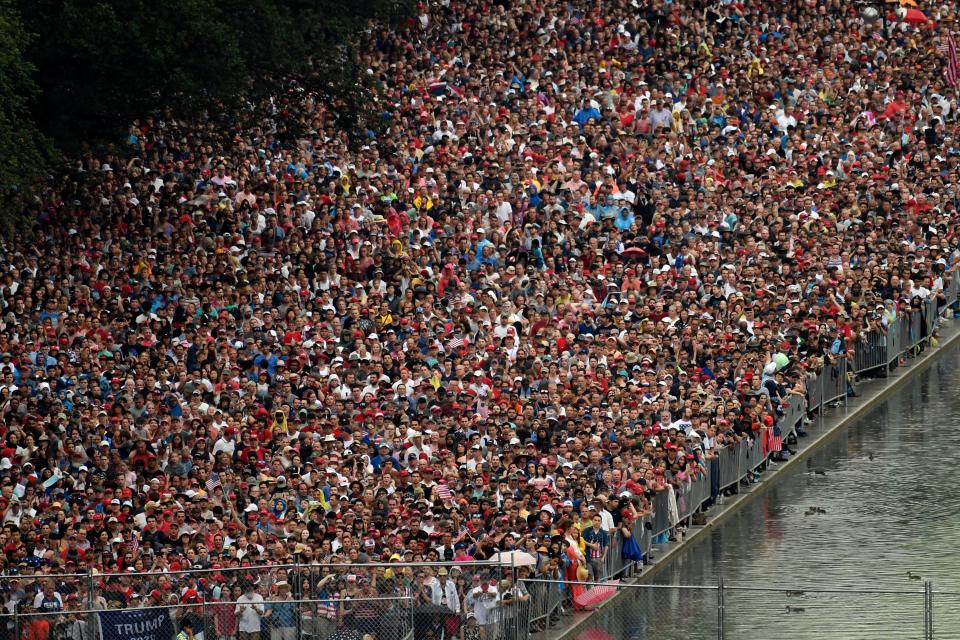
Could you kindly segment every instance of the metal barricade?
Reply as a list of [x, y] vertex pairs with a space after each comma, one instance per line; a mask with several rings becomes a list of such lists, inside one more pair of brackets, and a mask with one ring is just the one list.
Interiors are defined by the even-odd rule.
[[711, 497], [709, 476], [705, 473], [702, 473], [690, 480], [687, 487], [687, 491], [684, 497], [684, 503], [685, 509], [680, 515], [681, 520], [688, 518], [698, 511]]
[[654, 497], [652, 504], [652, 535], [657, 536], [669, 530], [672, 526], [669, 519], [668, 491], [659, 491]]
[[[817, 411], [823, 406], [822, 397], [823, 386], [822, 385], [822, 372], [811, 379], [808, 378], [806, 388], [806, 398], [808, 411]], [[781, 419], [781, 427], [784, 436], [792, 431], [796, 423]]]
[[908, 339], [906, 343], [911, 348], [916, 346], [921, 342], [922, 332], [922, 314], [918, 311], [911, 311], [908, 315], [909, 320], [908, 331]]
[[705, 472], [699, 475], [694, 482], [693, 489], [694, 501], [697, 506], [697, 510], [701, 509], [705, 503], [706, 503], [711, 499], [710, 482], [708, 474]]
[[897, 357], [910, 350], [914, 343], [912, 342], [911, 335], [911, 322], [910, 313], [899, 315], [899, 350], [896, 355]]
[[521, 580], [529, 593], [530, 597], [528, 611], [528, 628], [530, 632], [544, 630], [549, 626], [552, 619], [558, 612], [563, 602], [566, 591], [566, 584], [560, 580], [549, 582], [537, 580]]
[[877, 329], [868, 333], [857, 342], [855, 348], [853, 371], [859, 374], [873, 370], [886, 368], [887, 363], [888, 345], [887, 334]]
[[906, 348], [906, 333], [904, 327], [903, 317], [897, 316], [888, 328], [887, 341], [887, 353], [886, 358], [888, 366], [897, 363], [900, 356]]
[[[531, 596], [526, 586], [511, 586], [506, 590], [491, 594], [494, 599], [491, 606], [481, 603], [474, 607], [473, 615], [477, 625], [483, 628], [485, 638], [495, 640], [524, 640], [528, 639], [531, 614]], [[416, 615], [415, 619], [415, 638], [433, 637], [438, 638], [445, 637], [449, 638], [458, 637], [457, 633], [462, 626], [472, 624], [470, 615], [461, 611], [458, 615], [447, 614], [442, 619], [443, 628], [416, 628]]]
[[821, 374], [822, 390], [821, 402], [825, 405], [846, 398], [848, 387], [846, 371], [846, 360], [842, 360], [834, 365], [826, 366]]
[[742, 477], [740, 474], [740, 456], [739, 445], [735, 443], [717, 450], [720, 472], [720, 489], [722, 490], [738, 483]]
[[[777, 423], [784, 437], [794, 432], [803, 419], [808, 408], [815, 409], [819, 407], [822, 390], [819, 377], [807, 383], [807, 395], [791, 394], [781, 401], [782, 414]], [[816, 387], [815, 399], [816, 405], [810, 402], [810, 389]]]
[[557, 589], [557, 586], [539, 582], [525, 584], [530, 595], [530, 608], [529, 621], [532, 626], [542, 622], [546, 625], [552, 612], [550, 609], [550, 598], [548, 593], [550, 589]]
[[752, 434], [748, 437], [743, 439], [737, 443], [737, 463], [738, 467], [737, 472], [738, 480], [743, 479], [748, 471], [748, 460], [749, 452], [753, 443], [756, 442], [758, 434]]
[[936, 324], [939, 317], [937, 310], [937, 299], [929, 299], [924, 302], [923, 309], [923, 317], [925, 325], [925, 338], [928, 339], [932, 336], [936, 328]]
[[949, 309], [954, 310], [960, 302], [960, 272], [955, 271], [944, 276], [950, 279], [949, 280], [946, 289], [946, 307]]
[[628, 564], [624, 563], [623, 552], [623, 546], [624, 540], [618, 529], [610, 537], [610, 544], [604, 562], [603, 575], [594, 577], [595, 580], [604, 580], [610, 578], [615, 578], [628, 568]]
[[766, 456], [764, 455], [763, 438], [758, 435], [749, 441], [744, 441], [743, 451], [744, 455], [742, 459], [744, 466], [742, 470], [745, 475], [756, 470], [766, 462]]
[[635, 533], [638, 537], [638, 543], [643, 554], [648, 558], [652, 548], [652, 543], [654, 535], [653, 528], [652, 517], [648, 515], [638, 519], [635, 526]]

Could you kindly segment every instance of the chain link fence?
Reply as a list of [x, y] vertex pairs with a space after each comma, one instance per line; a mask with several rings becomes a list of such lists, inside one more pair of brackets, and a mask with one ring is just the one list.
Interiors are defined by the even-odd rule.
[[[407, 634], [422, 639], [461, 637], [461, 630], [469, 636], [474, 627], [481, 629], [485, 640], [513, 640], [527, 637], [533, 612], [559, 597], [558, 591], [541, 601], [526, 588], [523, 579], [541, 570], [533, 566], [517, 567], [498, 562], [442, 563], [385, 563], [288, 565], [199, 569], [190, 571], [46, 576], [41, 574], [0, 577], [0, 590], [4, 595], [5, 624], [0, 625], [0, 638], [23, 639], [25, 631], [47, 629], [42, 635], [27, 635], [28, 640], [52, 640], [61, 636], [83, 640], [108, 640], [107, 631], [112, 625], [101, 625], [102, 616], [121, 615], [122, 624], [131, 624], [133, 630], [160, 623], [129, 621], [130, 612], [169, 611], [174, 631], [180, 633], [180, 619], [193, 620], [192, 637], [240, 640], [287, 640], [294, 628], [297, 638], [359, 638], [370, 635], [377, 640], [399, 640]], [[242, 613], [235, 608], [247, 595], [260, 597], [268, 604], [282, 595], [288, 604], [278, 604], [276, 614], [258, 614], [263, 630], [258, 636], [240, 637]], [[68, 635], [63, 635], [65, 627], [76, 620], [78, 627]], [[112, 632], [117, 639], [131, 637], [123, 632]], [[539, 575], [552, 575], [545, 565]], [[156, 640], [170, 640], [164, 634]]]
[[934, 590], [932, 583], [919, 581], [914, 586], [885, 589], [848, 588], [816, 589], [801, 587], [760, 587], [718, 584], [702, 585], [621, 584], [592, 615], [557, 637], [563, 640], [641, 639], [656, 637], [709, 639], [774, 638], [780, 637], [801, 640], [820, 640], [824, 638], [925, 639], [955, 637], [959, 615], [960, 594]]
[[26, 604], [11, 615], [5, 616], [7, 638], [23, 640], [171, 640], [178, 638], [201, 640], [296, 640], [300, 638], [323, 640], [410, 640], [416, 628], [413, 598], [363, 598], [324, 600], [294, 600], [282, 586], [277, 593], [270, 593], [265, 597], [255, 590], [245, 594], [238, 600], [217, 600], [166, 606], [147, 606], [133, 609], [81, 610], [66, 602], [61, 611], [46, 610]]

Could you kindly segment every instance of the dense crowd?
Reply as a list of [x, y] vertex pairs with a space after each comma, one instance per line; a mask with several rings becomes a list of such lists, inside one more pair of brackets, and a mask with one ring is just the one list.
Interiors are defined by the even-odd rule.
[[[292, 82], [289, 91], [248, 105], [257, 118], [221, 114], [199, 123], [157, 115], [132, 124], [123, 156], [84, 157], [42, 198], [32, 237], [4, 243], [0, 291], [0, 532], [6, 606], [50, 608], [89, 598], [54, 580], [47, 599], [32, 574], [229, 569], [260, 564], [480, 560], [520, 547], [537, 556], [536, 571], [576, 578], [578, 567], [597, 567], [616, 528], [648, 512], [655, 492], [679, 490], [719, 448], [741, 438], [764, 438], [782, 456], [774, 423], [785, 402], [802, 402], [809, 373], [850, 355], [858, 337], [931, 298], [943, 301], [944, 283], [958, 263], [957, 90], [944, 79], [956, 6], [936, 2], [919, 25], [848, 2], [480, 2], [449, 0], [423, 5], [406, 30], [365, 34], [361, 57], [375, 89], [379, 126], [356, 146], [332, 125], [333, 108]], [[245, 585], [171, 574], [158, 598], [211, 597]], [[114, 576], [97, 585], [114, 606], [137, 606], [149, 593]]]

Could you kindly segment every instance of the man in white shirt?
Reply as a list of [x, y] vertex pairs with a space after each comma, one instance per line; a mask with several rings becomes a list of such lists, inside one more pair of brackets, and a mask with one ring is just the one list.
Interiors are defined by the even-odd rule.
[[495, 622], [495, 618], [492, 613], [497, 606], [499, 600], [498, 587], [497, 581], [488, 582], [484, 581], [473, 589], [472, 593], [474, 600], [474, 611], [478, 624], [482, 626]]
[[63, 597], [55, 590], [55, 586], [52, 580], [47, 580], [43, 582], [42, 590], [34, 597], [33, 607], [38, 611], [46, 613], [55, 613], [63, 610]]
[[264, 600], [262, 596], [256, 592], [253, 584], [248, 582], [244, 588], [244, 592], [237, 600], [235, 612], [238, 617], [238, 624], [239, 640], [259, 640], [261, 631], [261, 617], [265, 614]]
[[213, 452], [215, 455], [221, 452], [224, 452], [231, 456], [234, 454], [236, 443], [234, 439], [235, 433], [235, 428], [227, 426], [222, 432], [221, 438], [217, 440], [214, 446]]
[[601, 525], [603, 530], [609, 533], [613, 531], [615, 524], [611, 513], [606, 508], [607, 497], [603, 495], [597, 495], [593, 501], [593, 505], [601, 519], [602, 524]]
[[433, 604], [446, 607], [456, 613], [460, 613], [460, 604], [456, 586], [453, 581], [449, 579], [448, 572], [444, 566], [438, 569], [437, 576], [428, 583], [431, 590], [431, 600]]

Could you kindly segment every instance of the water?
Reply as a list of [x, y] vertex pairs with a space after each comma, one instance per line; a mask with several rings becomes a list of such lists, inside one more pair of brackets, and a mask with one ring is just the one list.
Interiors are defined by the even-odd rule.
[[[933, 627], [937, 638], [960, 638], [960, 467], [955, 456], [960, 447], [960, 351], [954, 351], [838, 435], [804, 464], [774, 481], [771, 487], [659, 571], [654, 585], [716, 585], [720, 576], [725, 580], [723, 638], [822, 640], [923, 638], [924, 625], [923, 581], [932, 581], [935, 590]], [[604, 615], [602, 627], [616, 638], [718, 638], [718, 594], [716, 590], [641, 589]], [[826, 514], [804, 515], [809, 507], [820, 507]], [[856, 590], [889, 590], [897, 593], [868, 594]], [[767, 587], [775, 591], [742, 591], [744, 587]], [[806, 592], [787, 596], [786, 589]]]

